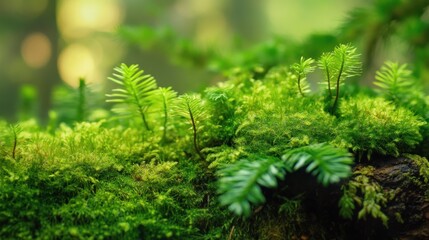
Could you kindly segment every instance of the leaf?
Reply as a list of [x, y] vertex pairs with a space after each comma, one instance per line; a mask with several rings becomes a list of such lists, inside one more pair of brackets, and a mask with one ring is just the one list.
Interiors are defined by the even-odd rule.
[[220, 176], [218, 183], [218, 191], [220, 195], [220, 201], [221, 205], [228, 205], [230, 210], [238, 215], [250, 216], [250, 204], [260, 204], [265, 202], [265, 198], [260, 187], [268, 187], [270, 188], [277, 187], [278, 179], [283, 179], [288, 169], [284, 165], [280, 159], [268, 157], [256, 158], [251, 160], [247, 159], [241, 160], [229, 165], [217, 172]]
[[350, 166], [353, 162], [352, 155], [344, 149], [335, 148], [325, 143], [316, 144], [290, 150], [281, 157], [285, 163], [296, 171], [305, 166], [306, 166], [306, 172], [316, 176], [318, 181], [325, 186], [338, 182], [343, 178], [345, 178], [351, 175], [351, 168]]

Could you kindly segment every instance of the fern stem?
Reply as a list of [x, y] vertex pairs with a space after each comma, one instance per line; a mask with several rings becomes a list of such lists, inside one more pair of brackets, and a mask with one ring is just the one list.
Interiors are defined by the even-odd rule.
[[82, 79], [79, 79], [78, 98], [77, 117], [77, 121], [80, 122], [84, 121], [85, 119], [85, 108], [86, 100], [85, 91], [87, 86], [84, 78], [80, 78]]
[[302, 92], [301, 85], [301, 74], [299, 74], [298, 77], [298, 88], [300, 93], [302, 97], [304, 97], [304, 93]]
[[15, 131], [14, 132], [14, 142], [12, 154], [13, 159], [15, 159], [17, 144], [17, 135]]
[[327, 64], [325, 64], [326, 74], [327, 77], [328, 89], [329, 96], [331, 99], [332, 95], [331, 86], [330, 79], [330, 75], [329, 68]]
[[152, 129], [150, 129], [148, 124], [144, 113], [143, 108], [139, 103], [138, 105], [138, 109], [141, 116], [143, 122], [146, 129], [146, 130], [150, 131]]
[[345, 61], [345, 56], [343, 52], [342, 56], [342, 60], [340, 69], [338, 75], [336, 83], [336, 94], [334, 102], [332, 106], [331, 113], [332, 114], [334, 114], [335, 110], [337, 106], [340, 92], [340, 82], [344, 67]]
[[164, 115], [163, 130], [163, 134], [162, 141], [165, 142], [166, 140], [167, 129], [168, 113], [166, 99], [165, 95], [163, 93], [162, 97], [163, 95], [163, 99]]
[[205, 159], [201, 152], [199, 147], [198, 144], [198, 138], [196, 125], [194, 117], [192, 111], [188, 102], [186, 102], [188, 110], [192, 125], [193, 129], [193, 140], [194, 148], [196, 152], [203, 161]]

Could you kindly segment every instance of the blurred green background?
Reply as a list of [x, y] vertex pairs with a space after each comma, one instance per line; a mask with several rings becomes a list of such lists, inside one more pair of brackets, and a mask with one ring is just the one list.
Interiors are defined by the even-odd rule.
[[[174, 60], [168, 53], [169, 38], [163, 38], [165, 45], [159, 46], [150, 41], [134, 44], [129, 34], [127, 40], [117, 32], [124, 26], [146, 26], [159, 31], [154, 33], [172, 32], [182, 38], [190, 40], [192, 47], [199, 49], [205, 49], [227, 55], [239, 46], [245, 48], [271, 39], [275, 36], [297, 43], [303, 42], [312, 34], [336, 34], [347, 20], [351, 26], [349, 31], [343, 31], [344, 39], [349, 40], [362, 35], [362, 26], [349, 19], [355, 8], [373, 6], [375, 1], [365, 0], [344, 1], [336, 0], [233, 0], [179, 0], [175, 1], [161, 0], [151, 1], [135, 0], [15, 0], [0, 2], [0, 117], [13, 121], [20, 119], [19, 112], [31, 109], [41, 121], [48, 119], [48, 112], [54, 104], [52, 94], [55, 87], [63, 84], [75, 88], [79, 85], [79, 78], [84, 78], [92, 87], [103, 93], [108, 91], [109, 85], [107, 78], [112, 73], [112, 68], [122, 62], [129, 64], [136, 63], [156, 78], [160, 86], [171, 86], [177, 91], [182, 92], [201, 89], [217, 80], [214, 75], [204, 68], [176, 64], [182, 60]], [[425, 29], [418, 29], [418, 32], [426, 32], [428, 14], [422, 14], [419, 9], [427, 5], [427, 1], [416, 0], [418, 9], [411, 13], [415, 15], [425, 24]], [[408, 1], [392, 1], [383, 8], [393, 13], [388, 16], [402, 16], [406, 13], [396, 13], [397, 8], [388, 8]], [[395, 42], [395, 51], [386, 51], [386, 56], [401, 58], [405, 57], [397, 48], [406, 49], [399, 43]], [[379, 19], [368, 14], [363, 18], [369, 21], [361, 23], [366, 27]], [[368, 27], [368, 31], [377, 33], [380, 29]], [[148, 31], [142, 39], [149, 38], [153, 32]], [[385, 0], [377, 2], [389, 3], [390, 2]], [[425, 49], [427, 41], [423, 39]], [[317, 46], [317, 40], [311, 44]], [[375, 50], [367, 47], [368, 51]]]

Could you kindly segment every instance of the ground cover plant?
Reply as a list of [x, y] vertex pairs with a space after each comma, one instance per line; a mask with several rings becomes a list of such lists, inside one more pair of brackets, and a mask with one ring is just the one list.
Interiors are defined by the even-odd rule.
[[[425, 48], [420, 41], [428, 34], [421, 16], [425, 1], [376, 1], [373, 7], [353, 12], [338, 36], [326, 35], [313, 35], [300, 44], [279, 37], [248, 49], [242, 49], [223, 55], [211, 50], [201, 50], [190, 41], [164, 29], [141, 27], [121, 27], [118, 34], [130, 42], [144, 47], [156, 45], [183, 64], [212, 70], [223, 80], [199, 91], [179, 93], [169, 86], [160, 86], [156, 78], [136, 63], [121, 63], [113, 68], [108, 79], [113, 89], [106, 91], [96, 91], [82, 78], [77, 89], [60, 86], [54, 90], [54, 103], [47, 124], [40, 124], [29, 113], [32, 109], [23, 109], [21, 120], [15, 123], [0, 120], [0, 239], [354, 239], [429, 239], [429, 229], [429, 100], [424, 91]], [[414, 60], [408, 64], [387, 61], [373, 73], [367, 69], [374, 64], [375, 46], [389, 37], [401, 38], [412, 47]], [[23, 89], [22, 102], [32, 102], [32, 89]], [[360, 84], [363, 78], [372, 80], [369, 85]]]
[[[341, 44], [317, 59], [303, 58], [289, 66], [276, 66], [257, 78], [253, 71], [236, 69], [229, 79], [199, 93], [178, 94], [170, 88], [158, 87], [155, 78], [147, 74], [137, 65], [122, 64], [114, 69], [111, 79], [117, 86], [106, 97], [106, 101], [114, 104], [110, 112], [104, 112], [104, 119], [87, 117], [86, 102], [89, 93], [83, 79], [75, 101], [66, 105], [75, 109], [72, 124], [61, 123], [53, 112], [48, 128], [39, 126], [33, 119], [14, 125], [1, 122], [0, 235], [6, 239], [279, 239], [309, 236], [314, 239], [350, 237], [357, 226], [364, 227], [363, 222], [374, 222], [376, 227], [361, 237], [396, 236], [396, 231], [388, 231], [389, 226], [404, 224], [407, 208], [392, 210], [388, 208], [399, 190], [391, 186], [387, 188], [374, 177], [375, 168], [371, 165], [386, 161], [391, 157], [406, 157], [418, 173], [403, 172], [418, 192], [424, 190], [420, 196], [426, 203], [428, 198], [428, 152], [417, 148], [427, 140], [427, 101], [418, 90], [415, 82], [406, 65], [388, 62], [376, 74], [377, 91], [353, 89], [348, 85], [351, 77], [358, 76], [361, 68], [358, 51], [351, 45]], [[317, 87], [310, 87], [308, 76], [317, 70], [320, 74]], [[414, 221], [421, 225], [424, 217], [414, 214]], [[323, 221], [328, 221], [336, 231], [330, 233]], [[348, 223], [334, 225], [336, 220]]]

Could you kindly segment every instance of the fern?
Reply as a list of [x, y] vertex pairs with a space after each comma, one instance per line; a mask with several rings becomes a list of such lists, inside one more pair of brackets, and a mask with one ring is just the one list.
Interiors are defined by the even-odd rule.
[[154, 101], [155, 105], [157, 103], [161, 105], [160, 107], [160, 111], [162, 111], [163, 118], [162, 122], [162, 126], [163, 132], [162, 140], [164, 143], [167, 139], [167, 135], [168, 121], [171, 109], [170, 109], [174, 100], [176, 99], [177, 95], [177, 93], [170, 87], [167, 88], [161, 87], [157, 89], [157, 92]]
[[306, 171], [317, 176], [317, 180], [324, 185], [335, 183], [347, 177], [351, 174], [351, 165], [353, 161], [350, 154], [346, 151], [342, 149], [338, 149], [326, 144], [316, 144], [290, 150], [280, 159], [271, 157], [255, 157], [252, 159], [246, 159], [238, 161], [222, 169], [218, 172], [220, 176], [218, 191], [221, 194], [219, 202], [223, 205], [228, 205], [230, 210], [239, 215], [250, 216], [251, 204], [260, 204], [265, 202], [265, 198], [262, 193], [261, 187], [273, 188], [277, 187], [277, 179], [283, 180], [287, 172], [297, 171], [306, 165]]
[[251, 210], [251, 204], [260, 204], [265, 202], [265, 198], [261, 190], [261, 186], [271, 188], [277, 187], [277, 178], [282, 180], [286, 174], [286, 172], [291, 170], [286, 168], [285, 164], [277, 158], [265, 157], [264, 157], [251, 160], [245, 159], [232, 164], [218, 172], [221, 177], [219, 181], [218, 191], [221, 195], [219, 198], [221, 205], [228, 205], [229, 210], [238, 215], [250, 216]]
[[397, 103], [400, 99], [402, 95], [408, 91], [413, 87], [413, 83], [411, 73], [406, 64], [400, 65], [394, 62], [386, 62], [379, 71], [376, 72], [376, 81], [373, 83], [377, 86], [380, 87], [386, 98], [387, 99]]
[[12, 154], [12, 158], [15, 159], [16, 155], [16, 150], [18, 142], [18, 137], [22, 130], [21, 126], [18, 124], [14, 124], [16, 125], [10, 125], [10, 129], [13, 135], [13, 145]]
[[306, 80], [306, 78], [307, 74], [313, 72], [315, 68], [315, 67], [311, 65], [314, 63], [314, 60], [310, 58], [306, 59], [302, 57], [301, 58], [299, 63], [297, 63], [293, 64], [291, 68], [293, 72], [297, 75], [297, 83], [299, 92], [304, 98], [304, 93], [308, 93], [310, 91], [309, 86]]
[[185, 94], [179, 97], [179, 101], [177, 105], [177, 114], [187, 119], [189, 124], [190, 124], [193, 132], [193, 142], [194, 148], [199, 157], [203, 160], [205, 159], [201, 151], [199, 144], [199, 134], [203, 126], [202, 122], [208, 117], [208, 113], [205, 110], [200, 97], [196, 95]]
[[[333, 52], [323, 54], [318, 64], [325, 76], [325, 80], [327, 84], [327, 88], [329, 95], [329, 105], [333, 99], [330, 98], [334, 97], [333, 103], [329, 106], [330, 108], [330, 113], [334, 114], [337, 108], [340, 95], [340, 86], [344, 83], [346, 79], [358, 75], [361, 71], [361, 63], [359, 59], [360, 55], [356, 53], [356, 48], [349, 45], [341, 44], [335, 48]], [[334, 94], [332, 94], [332, 90], [336, 90]]]
[[295, 171], [305, 166], [307, 166], [305, 171], [317, 177], [317, 180], [325, 186], [338, 182], [343, 178], [348, 178], [351, 174], [351, 168], [350, 166], [353, 162], [352, 155], [344, 149], [338, 149], [324, 143], [320, 144], [316, 144], [295, 149], [288, 151], [282, 158], [288, 165], [292, 166]]
[[80, 78], [82, 79], [79, 79], [79, 85], [78, 92], [77, 107], [76, 111], [77, 121], [80, 122], [81, 122], [85, 120], [87, 116], [87, 110], [86, 106], [87, 102], [86, 98], [87, 90], [87, 86], [86, 82], [84, 78]]
[[150, 75], [143, 75], [144, 71], [139, 69], [138, 65], [127, 66], [126, 64], [121, 64], [120, 67], [113, 68], [116, 73], [108, 79], [122, 86], [112, 90], [113, 94], [105, 94], [109, 99], [105, 101], [116, 103], [123, 104], [127, 107], [120, 106], [112, 110], [125, 117], [129, 117], [138, 114], [140, 117], [146, 130], [150, 130], [148, 123], [146, 114], [148, 109], [152, 104], [151, 97], [155, 94], [155, 90], [157, 87], [155, 79]]

